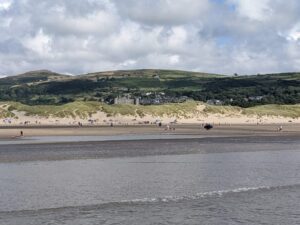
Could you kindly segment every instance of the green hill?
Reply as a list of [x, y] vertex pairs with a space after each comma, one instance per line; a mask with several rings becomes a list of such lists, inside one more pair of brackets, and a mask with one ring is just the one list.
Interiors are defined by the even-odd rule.
[[31, 105], [46, 104], [62, 104], [75, 101], [103, 101], [108, 103], [118, 96], [129, 96], [136, 98], [150, 100], [162, 99], [161, 102], [175, 102], [183, 96], [195, 100], [205, 102], [209, 100], [227, 105], [233, 105], [245, 107], [268, 104], [295, 104], [300, 103], [300, 73], [289, 73], [243, 76], [226, 76], [217, 74], [172, 70], [140, 69], [142, 70], [126, 70], [99, 72], [73, 76], [64, 75], [45, 70], [28, 72], [24, 74], [4, 78], [0, 79], [0, 101], [16, 101]]
[[28, 84], [38, 82], [42, 82], [54, 80], [59, 80], [69, 78], [69, 76], [56, 73], [51, 71], [45, 70], [40, 70], [36, 71], [30, 71], [23, 74], [17, 75], [15, 76], [11, 76], [0, 79], [0, 86], [11, 85], [17, 85]]

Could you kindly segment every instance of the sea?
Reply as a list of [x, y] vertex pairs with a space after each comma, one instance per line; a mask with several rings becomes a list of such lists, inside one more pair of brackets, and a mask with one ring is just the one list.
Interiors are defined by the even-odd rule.
[[46, 142], [37, 137], [13, 142], [0, 144], [0, 225], [7, 225], [76, 225], [121, 224], [128, 225], [159, 224], [163, 225], [172, 224], [188, 225], [192, 224], [223, 225], [247, 224], [300, 225], [300, 140], [298, 136], [254, 137], [198, 137], [186, 138], [182, 136], [156, 137], [135, 136], [131, 138], [103, 139], [84, 137], [77, 137], [74, 143], [74, 137], [65, 137], [63, 142], [55, 143], [56, 137], [48, 137]]

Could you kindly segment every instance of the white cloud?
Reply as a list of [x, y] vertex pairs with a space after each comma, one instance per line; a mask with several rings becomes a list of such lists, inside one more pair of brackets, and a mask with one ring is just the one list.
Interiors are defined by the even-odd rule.
[[240, 15], [247, 17], [250, 19], [262, 21], [266, 20], [272, 13], [273, 12], [271, 6], [269, 5], [273, 2], [270, 0], [229, 0], [229, 2], [236, 5], [237, 10]]
[[6, 11], [9, 10], [13, 2], [12, 0], [0, 0], [0, 12], [2, 11]]
[[187, 38], [187, 32], [184, 27], [180, 26], [182, 27], [174, 27], [171, 29], [171, 33], [168, 39], [168, 45], [170, 48], [174, 48], [174, 49], [178, 48], [182, 48], [186, 44]]
[[175, 64], [179, 63], [180, 59], [180, 56], [178, 55], [173, 55], [169, 57], [169, 63], [172, 65], [177, 65]]
[[142, 29], [139, 25], [132, 23], [126, 23], [126, 25], [122, 26], [120, 30], [114, 34], [110, 35], [98, 43], [94, 43], [95, 47], [101, 52], [104, 52], [108, 58], [110, 58], [112, 61], [117, 60], [123, 61], [128, 59], [132, 59], [132, 57], [140, 57], [148, 54], [154, 51], [160, 51], [159, 47], [161, 39], [162, 32], [162, 28], [158, 27], [151, 29]]
[[300, 23], [297, 24], [290, 30], [286, 36], [287, 40], [293, 41], [297, 41], [300, 40]]
[[59, 8], [59, 13], [47, 18], [42, 18], [41, 24], [51, 31], [55, 30], [57, 32], [64, 34], [73, 34], [77, 35], [84, 34], [106, 34], [112, 32], [116, 28], [117, 24], [117, 20], [114, 15], [113, 15], [108, 12], [103, 11], [99, 11], [95, 13], [82, 16], [73, 17], [65, 14], [63, 10]]
[[38, 54], [42, 57], [48, 56], [51, 50], [51, 39], [48, 35], [44, 34], [44, 33], [42, 29], [38, 31], [38, 33], [33, 37], [28, 37], [24, 39], [23, 43], [25, 47]]
[[126, 60], [120, 64], [121, 67], [125, 67], [132, 66], [136, 64], [136, 60], [132, 60], [128, 59], [130, 60]]

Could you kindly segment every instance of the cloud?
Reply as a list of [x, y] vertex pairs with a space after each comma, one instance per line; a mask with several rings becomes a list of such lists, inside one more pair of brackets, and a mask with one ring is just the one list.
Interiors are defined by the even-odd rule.
[[5, 11], [9, 10], [12, 4], [12, 0], [1, 0], [0, 3], [0, 11]]
[[[289, 30], [285, 36], [286, 36], [287, 40], [292, 41], [296, 41], [300, 40], [300, 23], [297, 24]], [[284, 37], [284, 34], [280, 34], [283, 35]]]
[[0, 42], [0, 52], [7, 55], [12, 54], [18, 54], [22, 55], [25, 51], [24, 46], [17, 40], [13, 38], [9, 39], [6, 40]]
[[41, 57], [47, 56], [51, 51], [51, 43], [52, 39], [48, 35], [44, 34], [43, 30], [41, 29], [32, 37], [28, 37], [24, 38], [23, 43], [24, 47], [36, 53]]
[[271, 5], [272, 1], [270, 0], [229, 0], [230, 3], [236, 5], [236, 9], [239, 14], [253, 20], [256, 20], [263, 21], [269, 18], [270, 15], [272, 15], [273, 11], [270, 5]]
[[138, 1], [132, 0], [125, 0], [119, 1], [115, 0], [116, 6], [122, 16], [126, 17], [134, 21], [151, 25], [177, 25], [187, 23], [189, 23], [193, 20], [198, 20], [204, 14], [208, 11], [210, 5], [208, 0], [178, 0], [174, 1], [170, 0], [159, 0], [155, 1], [149, 0], [142, 0]]
[[29, 70], [46, 69], [74, 74], [105, 70], [145, 68], [167, 68], [229, 74], [237, 73], [242, 74], [253, 74], [267, 72], [300, 71], [300, 66], [300, 24], [300, 2], [296, 0], [242, 0], [175, 0], [159, 0], [155, 1], [145, 0], [136, 1], [130, 0], [74, 0], [70, 1], [66, 0], [0, 0], [0, 73], [11, 75]]
[[87, 15], [74, 17], [68, 16], [63, 11], [53, 16], [46, 17], [39, 21], [40, 26], [44, 27], [50, 32], [59, 32], [60, 34], [71, 35], [78, 35], [85, 34], [83, 35], [96, 34], [103, 34], [105, 35], [112, 32], [116, 27], [118, 22], [114, 15], [104, 11], [99, 11], [95, 13], [89, 14]]

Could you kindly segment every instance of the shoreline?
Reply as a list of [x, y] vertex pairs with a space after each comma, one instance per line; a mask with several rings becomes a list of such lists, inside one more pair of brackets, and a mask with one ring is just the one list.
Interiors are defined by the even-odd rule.
[[[171, 125], [168, 131], [165, 126], [159, 127], [155, 125], [116, 125], [112, 127], [108, 126], [85, 126], [81, 127], [75, 126], [11, 126], [0, 127], [0, 140], [9, 140], [18, 139], [20, 137], [20, 132], [23, 131], [25, 137], [55, 136], [107, 136], [130, 135], [164, 135], [168, 134], [177, 135], [199, 135], [207, 137], [212, 136], [258, 136], [263, 135], [270, 136], [295, 135], [300, 137], [300, 124], [258, 124], [253, 125], [245, 124], [223, 125], [215, 125], [213, 129], [207, 131], [201, 125], [195, 124], [181, 124]], [[278, 131], [279, 126], [283, 127], [283, 131]]]

